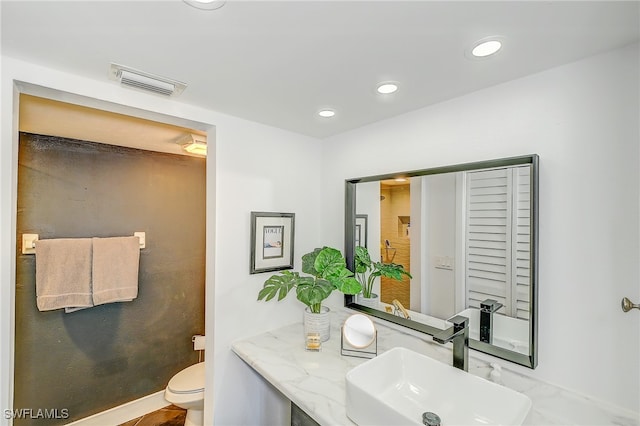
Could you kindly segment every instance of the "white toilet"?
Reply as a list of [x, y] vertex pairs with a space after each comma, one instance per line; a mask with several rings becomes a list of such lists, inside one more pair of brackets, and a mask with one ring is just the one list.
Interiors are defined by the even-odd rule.
[[187, 410], [185, 426], [203, 426], [204, 395], [205, 379], [205, 362], [200, 362], [184, 369], [171, 378], [165, 390], [164, 396], [167, 401], [177, 406]]

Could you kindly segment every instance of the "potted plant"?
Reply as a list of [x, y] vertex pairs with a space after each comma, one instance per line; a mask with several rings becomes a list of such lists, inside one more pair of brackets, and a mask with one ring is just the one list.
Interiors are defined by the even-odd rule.
[[270, 277], [266, 280], [258, 296], [258, 300], [268, 301], [277, 296], [277, 300], [283, 300], [291, 290], [295, 288], [297, 299], [306, 305], [305, 312], [305, 335], [309, 332], [319, 332], [322, 341], [328, 340], [330, 336], [329, 319], [329, 308], [322, 306], [322, 302], [335, 290], [343, 292], [341, 293], [354, 295], [360, 293], [362, 289], [360, 282], [354, 278], [354, 274], [346, 267], [346, 262], [339, 250], [329, 247], [315, 248], [315, 250], [302, 256], [302, 272], [310, 276], [301, 276], [298, 272], [284, 271]]
[[391, 263], [373, 262], [370, 257], [368, 251], [365, 247], [357, 246], [355, 250], [355, 275], [362, 287], [362, 291], [358, 303], [370, 307], [377, 308], [378, 304], [378, 295], [373, 293], [373, 286], [375, 279], [381, 276], [396, 280], [401, 280], [404, 275], [412, 278], [411, 274], [405, 270], [402, 265]]

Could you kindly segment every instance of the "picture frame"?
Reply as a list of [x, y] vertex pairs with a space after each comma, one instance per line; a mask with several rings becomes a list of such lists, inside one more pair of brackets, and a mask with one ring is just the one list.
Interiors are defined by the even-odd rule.
[[295, 217], [295, 213], [261, 212], [251, 212], [251, 244], [250, 267], [250, 274], [254, 274], [289, 269], [293, 269], [294, 255]]
[[368, 236], [368, 214], [356, 214], [355, 219], [355, 246], [361, 246], [368, 249], [368, 244], [367, 240]]

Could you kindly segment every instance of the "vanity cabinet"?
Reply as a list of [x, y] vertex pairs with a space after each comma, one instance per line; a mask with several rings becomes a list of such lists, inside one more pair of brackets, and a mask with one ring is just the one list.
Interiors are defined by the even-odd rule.
[[319, 426], [319, 424], [315, 421], [306, 413], [299, 407], [295, 403], [291, 402], [291, 419], [290, 426]]

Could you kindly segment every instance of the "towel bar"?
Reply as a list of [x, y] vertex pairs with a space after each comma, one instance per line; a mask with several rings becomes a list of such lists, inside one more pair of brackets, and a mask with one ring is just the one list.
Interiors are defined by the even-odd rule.
[[[39, 234], [22, 234], [22, 254], [35, 254], [35, 243], [39, 238]], [[144, 249], [146, 246], [146, 237], [145, 232], [134, 232], [134, 236], [138, 237], [140, 241], [140, 249]]]

